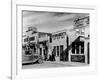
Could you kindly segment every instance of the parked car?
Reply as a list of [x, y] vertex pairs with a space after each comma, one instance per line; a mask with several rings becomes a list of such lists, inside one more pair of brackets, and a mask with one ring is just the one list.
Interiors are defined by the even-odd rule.
[[37, 63], [42, 64], [43, 62], [42, 56], [39, 55], [39, 53], [35, 53], [31, 50], [23, 50], [22, 59], [22, 64]]

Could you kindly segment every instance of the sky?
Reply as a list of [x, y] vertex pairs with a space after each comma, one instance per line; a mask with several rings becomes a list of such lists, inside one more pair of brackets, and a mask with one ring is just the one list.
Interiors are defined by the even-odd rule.
[[50, 33], [55, 32], [60, 30], [69, 29], [67, 30], [72, 29], [74, 28], [73, 23], [73, 22], [75, 19], [75, 18], [80, 16], [83, 17], [88, 15], [88, 13], [69, 13], [65, 12], [67, 13], [63, 12], [50, 12], [36, 11], [23, 11], [22, 15], [23, 13], [23, 32], [27, 30], [27, 28], [31, 26], [32, 27], [36, 27], [38, 31], [42, 32], [46, 32]]

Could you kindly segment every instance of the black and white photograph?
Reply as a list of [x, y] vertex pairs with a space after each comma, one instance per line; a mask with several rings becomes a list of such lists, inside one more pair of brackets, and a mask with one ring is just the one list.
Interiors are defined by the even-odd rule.
[[89, 52], [90, 46], [89, 48], [90, 42], [90, 36], [89, 23], [90, 17], [89, 13], [84, 13], [58, 12], [41, 11], [37, 11], [23, 10], [22, 13], [22, 69], [26, 69], [43, 68], [47, 68], [66, 67], [89, 66], [90, 62], [90, 50]]

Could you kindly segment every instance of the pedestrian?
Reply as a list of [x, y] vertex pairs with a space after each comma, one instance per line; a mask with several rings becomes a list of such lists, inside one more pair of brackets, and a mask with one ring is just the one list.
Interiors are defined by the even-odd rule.
[[52, 52], [52, 61], [55, 61], [55, 57], [54, 50]]

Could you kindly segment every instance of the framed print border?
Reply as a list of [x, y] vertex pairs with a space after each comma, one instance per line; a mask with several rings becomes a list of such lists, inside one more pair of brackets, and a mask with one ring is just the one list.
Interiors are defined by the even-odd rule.
[[[24, 29], [22, 28], [24, 27], [21, 27], [21, 28], [22, 30], [20, 30], [19, 24], [21, 26], [23, 26], [22, 25], [21, 21], [22, 23], [22, 16], [21, 14], [19, 18], [19, 13], [23, 14], [22, 13], [21, 11], [24, 9], [23, 7], [22, 9], [23, 5], [26, 9], [26, 7], [32, 7], [41, 8], [39, 7], [46, 8], [50, 8], [54, 9], [52, 8], [59, 9], [65, 9], [63, 10], [67, 9], [71, 9], [74, 10], [72, 9], [81, 10], [87, 10], [92, 11], [89, 13], [93, 12], [94, 13], [90, 15], [94, 17], [92, 18], [91, 16], [91, 18], [95, 20], [93, 21], [95, 22], [91, 21], [93, 23], [89, 26], [93, 25], [92, 28], [94, 25], [96, 21], [95, 18], [95, 14], [96, 10], [95, 12], [96, 9], [92, 7], [90, 8], [91, 7], [87, 8], [75, 7], [68, 6], [70, 7], [66, 6], [67, 7], [63, 6], [55, 6], [51, 5], [50, 7], [50, 5], [46, 6], [47, 5], [42, 6], [44, 5], [40, 5], [32, 4], [34, 5], [26, 4], [15, 4], [17, 3], [13, 4], [12, 2], [12, 9], [11, 14], [12, 12], [11, 17], [12, 31], [11, 33], [12, 37], [11, 35], [12, 40], [12, 44], [10, 45], [12, 45], [11, 52], [12, 50], [11, 57], [11, 76], [12, 80], [16, 79], [14, 78], [20, 78], [22, 76], [22, 72], [23, 73], [27, 70], [22, 70], [21, 68], [22, 66], [20, 64], [21, 58], [20, 60], [18, 59], [22, 57], [20, 56], [19, 51], [20, 51], [18, 46], [20, 45], [18, 44], [22, 42], [22, 38], [20, 37], [23, 35], [20, 36], [20, 32], [21, 34], [23, 33], [19, 31], [21, 31]], [[51, 70], [52, 72], [54, 69], [52, 70], [51, 68], [50, 70], [46, 69], [45, 68], [46, 72], [45, 70], [44, 73]], [[94, 35], [90, 38], [94, 38], [92, 37], [95, 36], [95, 34], [91, 33], [89, 34]], [[94, 27], [93, 29], [90, 30], [92, 31], [96, 32], [95, 31]], [[62, 72], [63, 71], [60, 67], [59, 70]], [[39, 71], [43, 71], [40, 69], [38, 70], [37, 68], [37, 72]], [[56, 69], [55, 69], [55, 72], [54, 72], [55, 74], [58, 69]], [[21, 7], [19, 11], [18, 8], [18, 7]], [[72, 66], [71, 68], [67, 68], [69, 69], [73, 68]], [[33, 8], [29, 9], [31, 10]], [[92, 44], [94, 45], [93, 42]], [[95, 65], [94, 63], [93, 66]], [[93, 70], [94, 72], [94, 67]], [[91, 41], [93, 41], [92, 39]], [[94, 58], [93, 56], [92, 58]], [[52, 73], [51, 71], [50, 73]], [[75, 74], [75, 71], [74, 72]]]

